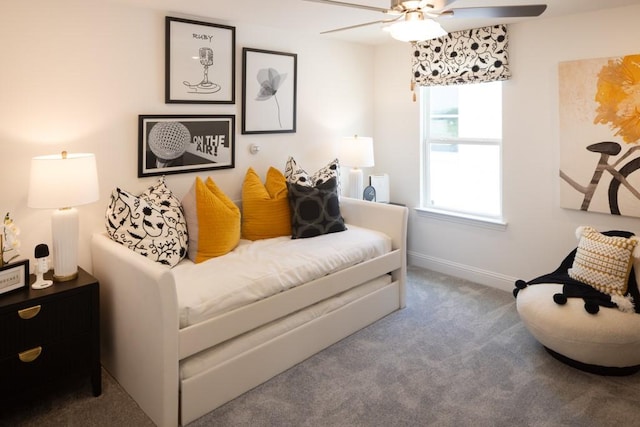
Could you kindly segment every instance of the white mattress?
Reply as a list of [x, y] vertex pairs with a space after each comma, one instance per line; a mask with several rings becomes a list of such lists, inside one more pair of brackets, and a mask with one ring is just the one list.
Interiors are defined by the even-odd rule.
[[198, 323], [223, 313], [278, 293], [391, 251], [391, 239], [383, 233], [350, 225], [346, 231], [303, 239], [294, 239], [283, 237], [253, 241], [242, 240], [237, 248], [223, 256], [211, 259], [197, 265], [188, 260], [184, 260], [171, 270], [175, 277], [181, 328]]
[[194, 375], [199, 374], [243, 353], [271, 340], [312, 320], [318, 318], [377, 290], [382, 288], [391, 283], [391, 276], [387, 274], [356, 287], [287, 316], [269, 323], [223, 343], [194, 355], [180, 362], [180, 379], [187, 379]]

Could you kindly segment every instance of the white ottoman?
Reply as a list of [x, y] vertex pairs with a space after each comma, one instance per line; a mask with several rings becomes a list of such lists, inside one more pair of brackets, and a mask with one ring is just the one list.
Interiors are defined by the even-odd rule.
[[554, 303], [553, 294], [562, 293], [562, 284], [535, 284], [519, 290], [516, 297], [518, 314], [529, 331], [552, 355], [563, 362], [580, 369], [602, 375], [628, 375], [640, 371], [640, 314], [625, 313], [615, 308], [602, 307], [597, 314], [590, 314], [585, 310], [583, 298], [568, 298], [566, 304], [561, 305]]

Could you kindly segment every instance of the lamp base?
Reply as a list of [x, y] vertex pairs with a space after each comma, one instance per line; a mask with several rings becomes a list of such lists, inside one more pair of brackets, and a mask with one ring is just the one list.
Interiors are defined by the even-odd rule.
[[78, 273], [77, 271], [71, 275], [61, 276], [54, 274], [52, 278], [53, 278], [53, 281], [58, 282], [62, 282], [74, 280], [78, 277]]
[[363, 174], [362, 169], [356, 168], [351, 168], [349, 175], [349, 197], [359, 199], [363, 199]]
[[77, 255], [79, 232], [77, 208], [65, 208], [54, 211], [52, 218], [52, 235], [54, 266], [53, 280], [59, 282], [67, 281], [75, 279], [78, 275], [77, 262]]

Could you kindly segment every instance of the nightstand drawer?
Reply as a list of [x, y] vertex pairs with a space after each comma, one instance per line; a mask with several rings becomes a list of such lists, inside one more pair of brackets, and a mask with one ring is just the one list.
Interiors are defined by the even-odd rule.
[[52, 382], [82, 373], [88, 374], [91, 368], [90, 363], [90, 334], [86, 333], [59, 341], [24, 349], [21, 353], [15, 353], [7, 357], [0, 359], [0, 370], [3, 374], [0, 380], [0, 398], [12, 396], [28, 389], [44, 388]]
[[91, 292], [72, 292], [59, 298], [31, 302], [17, 305], [9, 310], [3, 310], [0, 314], [0, 335], [2, 339], [0, 346], [0, 359], [26, 349], [31, 348], [89, 331], [91, 315]]

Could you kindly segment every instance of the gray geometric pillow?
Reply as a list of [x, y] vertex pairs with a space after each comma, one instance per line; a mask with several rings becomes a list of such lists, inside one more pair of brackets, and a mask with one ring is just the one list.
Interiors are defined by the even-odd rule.
[[288, 196], [292, 218], [292, 238], [307, 238], [330, 233], [346, 231], [345, 224], [340, 212], [336, 178], [334, 177], [313, 187], [287, 182]]
[[188, 236], [186, 222], [180, 203], [175, 207], [176, 199], [166, 187], [163, 181], [151, 187], [139, 196], [134, 195], [117, 187], [112, 193], [110, 203], [106, 210], [105, 219], [106, 230], [113, 240], [152, 260], [173, 267], [187, 254]]

